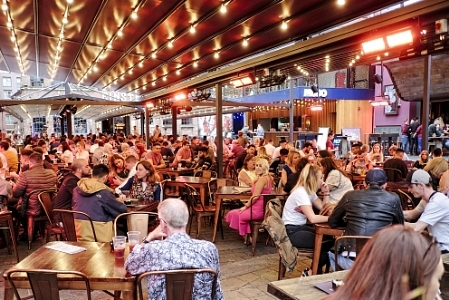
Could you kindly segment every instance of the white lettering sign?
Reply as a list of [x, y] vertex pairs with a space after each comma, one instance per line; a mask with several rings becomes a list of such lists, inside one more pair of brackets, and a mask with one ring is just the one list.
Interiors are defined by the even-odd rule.
[[312, 90], [313, 89], [304, 89], [303, 96], [304, 97], [319, 97], [326, 98], [328, 94], [327, 90], [325, 89], [319, 89], [318, 93], [314, 93]]
[[135, 101], [139, 100], [138, 96], [137, 94], [127, 93], [121, 93], [113, 91], [109, 92], [105, 92], [101, 93], [101, 98], [105, 100], [118, 101]]

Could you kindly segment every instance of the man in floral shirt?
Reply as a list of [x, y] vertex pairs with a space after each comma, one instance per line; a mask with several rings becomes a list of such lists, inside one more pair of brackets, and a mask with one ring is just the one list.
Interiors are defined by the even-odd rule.
[[[218, 251], [214, 244], [208, 241], [192, 239], [186, 232], [186, 227], [189, 216], [188, 209], [184, 201], [177, 199], [167, 199], [159, 204], [158, 209], [160, 225], [147, 236], [141, 245], [136, 245], [133, 251], [128, 257], [125, 263], [126, 270], [133, 275], [140, 274], [149, 271], [155, 271], [179, 269], [194, 269], [209, 268], [214, 270], [218, 273], [218, 277], [215, 291], [213, 299], [218, 300], [225, 299], [220, 284], [220, 272]], [[210, 299], [213, 279], [212, 275], [208, 273], [195, 274], [195, 280], [192, 295], [192, 299]], [[166, 299], [166, 292], [165, 279], [161, 276], [148, 276], [148, 295], [149, 299]]]

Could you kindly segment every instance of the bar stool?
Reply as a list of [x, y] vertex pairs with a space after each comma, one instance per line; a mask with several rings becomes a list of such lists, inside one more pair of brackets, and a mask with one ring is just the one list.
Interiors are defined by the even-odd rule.
[[7, 222], [8, 226], [0, 226], [0, 228], [5, 234], [5, 240], [7, 245], [8, 251], [11, 255], [10, 244], [9, 240], [6, 234], [6, 231], [9, 230], [12, 242], [13, 251], [14, 251], [16, 256], [17, 262], [20, 262], [19, 258], [17, 244], [16, 236], [15, 235], [13, 221], [12, 212], [7, 210], [2, 210], [4, 211], [0, 211], [0, 223]]

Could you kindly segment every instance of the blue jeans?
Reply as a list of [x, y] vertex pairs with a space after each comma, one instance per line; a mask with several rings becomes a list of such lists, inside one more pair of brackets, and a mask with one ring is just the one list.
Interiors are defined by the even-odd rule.
[[418, 140], [417, 144], [418, 142], [418, 154], [419, 156], [422, 151], [422, 137], [418, 137], [417, 140]]
[[401, 135], [402, 149], [407, 153], [409, 141], [409, 137], [406, 135]]
[[[354, 262], [353, 260], [345, 256], [343, 256], [340, 254], [338, 254], [338, 263], [340, 268], [344, 270], [348, 270], [353, 266]], [[335, 259], [335, 255], [333, 252], [329, 251], [328, 254], [331, 267], [334, 272], [336, 271]]]

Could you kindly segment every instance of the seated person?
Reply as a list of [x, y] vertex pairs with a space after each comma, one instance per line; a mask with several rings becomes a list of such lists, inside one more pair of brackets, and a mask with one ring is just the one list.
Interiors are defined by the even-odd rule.
[[347, 174], [339, 169], [335, 162], [332, 158], [323, 158], [320, 162], [323, 172], [324, 177], [324, 181], [329, 187], [330, 196], [328, 203], [333, 204], [337, 204], [348, 191], [352, 191], [353, 189], [352, 183]]
[[377, 144], [374, 144], [372, 149], [370, 153], [369, 152], [368, 157], [373, 164], [374, 165], [385, 162], [384, 161], [384, 157], [381, 148], [380, 144], [376, 143]]
[[[308, 157], [304, 157], [299, 160], [296, 168], [297, 172], [293, 173], [292, 174], [288, 176], [287, 181], [284, 187], [283, 186], [283, 191], [288, 195], [297, 184], [299, 179], [300, 174], [303, 169], [309, 162], [309, 161]], [[327, 153], [327, 150], [323, 150], [326, 151]], [[308, 156], [311, 157], [313, 156]]]
[[311, 142], [305, 142], [304, 146], [299, 152], [301, 157], [305, 157], [310, 155], [314, 155], [313, 147]]
[[[105, 185], [109, 175], [109, 170], [107, 166], [100, 164], [93, 167], [92, 172], [92, 178], [81, 178], [73, 192], [73, 210], [84, 212], [92, 218], [98, 242], [110, 242], [114, 236], [113, 221], [119, 214], [127, 212], [126, 205], [116, 199], [112, 190]], [[93, 235], [91, 231], [90, 222], [81, 215], [75, 215], [75, 223], [78, 241], [93, 241]]]
[[397, 148], [394, 153], [394, 154], [393, 158], [391, 158], [385, 161], [384, 165], [384, 169], [388, 168], [393, 169], [397, 169], [401, 171], [402, 176], [403, 180], [407, 176], [408, 170], [407, 166], [403, 159], [405, 153], [403, 149], [399, 148]]
[[247, 151], [243, 152], [240, 156], [238, 156], [236, 161], [235, 164], [236, 169], [241, 169], [246, 156], [249, 154], [255, 155], [256, 151], [256, 149], [255, 145], [249, 145], [246, 150]]
[[161, 146], [159, 143], [155, 143], [152, 148], [150, 152], [147, 152], [146, 156], [146, 160], [147, 160], [153, 165], [155, 169], [162, 169], [166, 168], [166, 166], [165, 162], [161, 153]]
[[166, 141], [165, 140], [162, 144], [162, 146], [161, 153], [164, 158], [164, 156], [167, 157], [172, 157], [174, 155], [172, 150], [169, 146], [169, 143]]
[[197, 170], [195, 171], [202, 170], [208, 170], [210, 169], [212, 165], [212, 161], [208, 154], [208, 148], [204, 146], [201, 146], [198, 151], [198, 161], [194, 164], [193, 169]]
[[434, 190], [438, 190], [439, 186], [440, 180], [443, 175], [448, 169], [448, 164], [446, 160], [442, 157], [438, 157], [438, 158], [431, 159], [426, 165], [423, 170], [424, 170], [429, 173], [432, 179], [432, 186]]
[[[110, 173], [109, 177], [112, 182], [116, 185], [120, 185], [128, 176], [128, 171], [125, 167], [125, 160], [122, 156], [118, 154], [115, 154], [111, 156], [111, 157], [109, 165], [110, 165]], [[101, 148], [96, 148], [99, 149]]]
[[378, 232], [369, 240], [356, 260], [351, 270], [344, 278], [344, 285], [339, 287], [336, 292], [328, 296], [323, 300], [339, 300], [356, 299], [361, 300], [374, 299], [378, 300], [407, 299], [441, 300], [439, 294], [440, 279], [443, 275], [444, 268], [438, 248], [430, 237], [416, 232], [399, 225], [395, 225], [384, 229]]
[[192, 162], [193, 156], [193, 154], [190, 148], [190, 145], [188, 141], [184, 141], [182, 144], [182, 146], [176, 153], [176, 155], [174, 161], [173, 160], [172, 166], [178, 166], [179, 163], [188, 163]]
[[424, 169], [424, 168], [427, 164], [429, 161], [429, 153], [427, 150], [423, 150], [420, 154], [419, 159], [416, 161], [415, 162], [413, 166], [414, 169]]
[[[134, 176], [128, 179], [128, 180], [121, 188], [120, 186], [120, 191], [126, 190], [130, 190], [129, 197], [131, 198], [144, 199], [150, 201], [161, 201], [160, 196], [161, 191], [159, 183], [160, 179], [153, 166], [147, 161], [139, 161], [136, 166], [136, 172]], [[119, 199], [123, 202], [126, 198], [125, 194], [120, 194]]]
[[254, 183], [257, 178], [257, 176], [255, 172], [255, 163], [256, 159], [254, 155], [250, 154], [248, 154], [245, 159], [243, 165], [243, 166], [238, 175], [238, 178], [239, 186], [244, 187], [251, 187], [255, 184]]
[[362, 149], [360, 149], [356, 156], [352, 159], [346, 167], [346, 171], [350, 173], [364, 174], [365, 173], [373, 168], [372, 162], [369, 160], [368, 156], [364, 153]]
[[281, 178], [280, 183], [281, 181], [281, 186], [284, 186], [286, 184], [288, 176], [292, 174], [297, 172], [296, 167], [298, 163], [300, 158], [300, 153], [296, 150], [289, 150], [289, 154], [287, 155], [287, 159], [285, 160], [285, 164], [281, 172]]
[[[362, 190], [348, 191], [334, 209], [329, 219], [329, 224], [332, 228], [341, 227], [345, 227], [344, 235], [363, 236], [370, 236], [379, 230], [392, 224], [404, 224], [404, 217], [400, 200], [397, 194], [386, 191], [387, 181], [387, 176], [384, 170], [376, 168], [368, 171], [365, 180], [365, 185], [369, 188]], [[339, 266], [343, 269], [348, 269], [353, 266], [355, 254], [352, 257], [350, 252], [348, 256], [344, 256], [340, 253], [338, 258]], [[334, 252], [329, 252], [329, 257], [333, 271], [335, 271], [335, 256]], [[340, 249], [335, 249], [335, 251], [340, 251]]]
[[[214, 269], [218, 274], [218, 278], [215, 287], [215, 293], [212, 300], [222, 300], [224, 297], [220, 283], [220, 268], [218, 251], [214, 244], [208, 241], [193, 239], [186, 233], [186, 228], [189, 218], [189, 211], [185, 202], [179, 199], [167, 199], [159, 204], [158, 209], [160, 223], [158, 227], [148, 234], [141, 245], [136, 245], [133, 250], [129, 255], [125, 263], [125, 268], [130, 274], [135, 275], [141, 274], [148, 271], [163, 271], [177, 269]], [[212, 287], [210, 275], [204, 274], [196, 274], [195, 279], [194, 288], [192, 292], [192, 299], [211, 299], [210, 296]], [[165, 299], [166, 292], [164, 279], [160, 276], [148, 276], [148, 299]]]
[[289, 153], [289, 150], [285, 148], [281, 148], [283, 149], [280, 149], [280, 156], [273, 160], [273, 161], [270, 166], [269, 171], [271, 173], [278, 175], [281, 173], [279, 170], [282, 170], [284, 165], [285, 165], [287, 157]]

